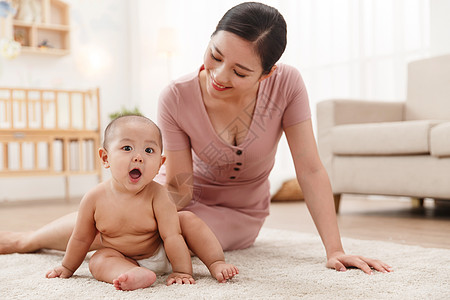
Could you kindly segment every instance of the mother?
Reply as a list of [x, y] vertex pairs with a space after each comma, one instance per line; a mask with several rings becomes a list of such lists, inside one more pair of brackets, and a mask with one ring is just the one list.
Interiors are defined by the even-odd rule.
[[[223, 16], [212, 36], [204, 56], [204, 63], [198, 70], [171, 83], [161, 94], [158, 121], [163, 133], [167, 159], [165, 179], [173, 200], [179, 209], [191, 211], [207, 223], [219, 240], [224, 250], [243, 249], [253, 244], [269, 211], [270, 198], [268, 177], [273, 165], [278, 143], [283, 131], [287, 138], [295, 166], [297, 178], [305, 196], [306, 202], [326, 249], [327, 267], [342, 271], [352, 265], [370, 274], [372, 268], [382, 272], [388, 272], [392, 269], [381, 261], [358, 256], [344, 254], [335, 214], [331, 188], [326, 172], [319, 158], [313, 134], [307, 92], [299, 72], [292, 67], [283, 64], [275, 65], [284, 51], [286, 44], [286, 22], [276, 9], [260, 3], [248, 2], [233, 7]], [[65, 249], [76, 218], [73, 213], [47, 225], [35, 232], [27, 233], [4, 233], [0, 236], [3, 252], [28, 252], [43, 248]], [[185, 220], [181, 219], [182, 227], [189, 228]]]

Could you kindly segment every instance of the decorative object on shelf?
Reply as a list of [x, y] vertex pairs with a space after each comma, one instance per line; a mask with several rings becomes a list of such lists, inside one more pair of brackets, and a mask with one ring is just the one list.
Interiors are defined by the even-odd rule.
[[[5, 58], [9, 59], [13, 59], [19, 55], [20, 53], [21, 48], [21, 44], [7, 37], [2, 37], [4, 38], [0, 38], [0, 55]], [[16, 14], [16, 10], [9, 2], [5, 1], [0, 1], [0, 18], [6, 18], [10, 15], [8, 14], [14, 15]]]
[[32, 0], [17, 0], [18, 6], [18, 11], [16, 17], [15, 15], [15, 19], [22, 21], [31, 23], [32, 22], [41, 22], [40, 11], [40, 5], [38, 1]]
[[21, 44], [13, 40], [4, 38], [0, 40], [0, 55], [5, 58], [9, 59], [13, 59], [17, 57], [20, 53], [21, 49]]
[[40, 43], [39, 43], [38, 47], [41, 48], [54, 48], [50, 43], [49, 45], [49, 41], [45, 39]]
[[0, 1], [0, 18], [5, 18], [10, 14], [15, 15], [17, 10], [8, 2], [6, 1]]
[[13, 37], [16, 42], [20, 43], [21, 46], [24, 46], [29, 45], [28, 35], [27, 35], [26, 31], [22, 28], [15, 28], [14, 31], [14, 37]]

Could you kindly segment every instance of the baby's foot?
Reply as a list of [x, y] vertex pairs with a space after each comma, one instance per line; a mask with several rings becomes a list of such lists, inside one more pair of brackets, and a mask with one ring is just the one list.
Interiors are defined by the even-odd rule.
[[212, 276], [218, 280], [218, 282], [223, 283], [232, 278], [239, 273], [239, 271], [237, 267], [233, 265], [225, 263], [224, 261], [218, 261], [216, 262], [215, 262], [209, 266], [209, 270]]
[[27, 232], [18, 232], [0, 231], [0, 254], [21, 253], [26, 252], [28, 251], [24, 249], [24, 242], [29, 235], [31, 233]]
[[156, 274], [150, 270], [142, 267], [135, 267], [125, 273], [118, 276], [118, 278], [113, 280], [113, 284], [117, 290], [134, 290], [151, 286], [156, 280]]

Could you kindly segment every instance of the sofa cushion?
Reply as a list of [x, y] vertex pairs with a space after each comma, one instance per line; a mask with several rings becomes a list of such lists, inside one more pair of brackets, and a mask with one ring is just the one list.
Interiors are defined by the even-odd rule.
[[430, 120], [421, 120], [419, 121], [389, 122], [362, 124], [356, 124], [336, 126], [332, 129], [331, 138], [332, 150], [334, 154], [341, 155], [396, 155], [425, 154], [430, 153], [429, 134], [432, 127], [446, 121]]
[[431, 155], [438, 157], [450, 157], [450, 122], [446, 122], [438, 125], [432, 128], [430, 134], [430, 149]]
[[333, 192], [337, 194], [344, 193], [366, 194], [379, 195], [391, 195], [415, 197], [423, 198], [427, 197], [445, 199], [450, 199], [450, 158], [438, 158], [428, 155], [406, 155], [404, 156], [335, 156], [333, 163]]
[[435, 119], [450, 120], [450, 86], [449, 82], [450, 74], [450, 54], [415, 61], [408, 64], [407, 95], [407, 99], [405, 109], [405, 120], [422, 120]]

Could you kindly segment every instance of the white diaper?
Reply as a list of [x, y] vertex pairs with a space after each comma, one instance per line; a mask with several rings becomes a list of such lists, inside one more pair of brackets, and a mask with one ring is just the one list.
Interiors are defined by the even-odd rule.
[[140, 266], [144, 267], [151, 270], [152, 271], [156, 274], [159, 275], [172, 272], [172, 268], [170, 263], [166, 255], [165, 250], [163, 245], [161, 244], [157, 250], [156, 251], [154, 255], [148, 258], [137, 260]]

